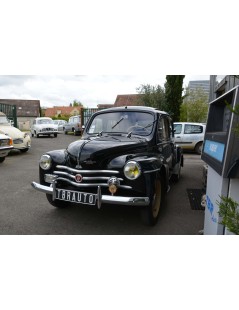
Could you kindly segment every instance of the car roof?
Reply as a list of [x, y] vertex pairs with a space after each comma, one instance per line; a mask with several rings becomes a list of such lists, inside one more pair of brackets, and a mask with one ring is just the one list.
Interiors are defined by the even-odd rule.
[[163, 111], [161, 111], [155, 108], [146, 106], [123, 106], [119, 107], [115, 107], [111, 108], [103, 109], [99, 111], [96, 112], [109, 112], [126, 111], [140, 111], [151, 112], [163, 114], [168, 115], [168, 113]]
[[201, 125], [205, 126], [206, 124], [205, 123], [191, 122], [174, 122], [174, 124], [186, 124], [197, 125]]

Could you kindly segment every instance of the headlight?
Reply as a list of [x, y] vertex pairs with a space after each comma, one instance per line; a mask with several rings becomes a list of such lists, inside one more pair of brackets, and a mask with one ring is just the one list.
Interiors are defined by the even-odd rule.
[[141, 170], [140, 166], [137, 162], [133, 161], [129, 161], [125, 166], [124, 169], [124, 173], [126, 177], [127, 178], [131, 180], [134, 180], [138, 178], [141, 174]]
[[49, 170], [51, 166], [52, 162], [52, 160], [50, 156], [45, 154], [46, 155], [42, 155], [40, 159], [40, 163], [39, 161], [40, 167], [44, 170]]

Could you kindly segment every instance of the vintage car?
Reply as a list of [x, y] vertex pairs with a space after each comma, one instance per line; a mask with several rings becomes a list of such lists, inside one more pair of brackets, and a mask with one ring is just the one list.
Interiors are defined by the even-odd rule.
[[87, 123], [82, 138], [70, 144], [66, 149], [50, 151], [41, 156], [39, 166], [39, 183], [31, 182], [34, 188], [46, 194], [48, 200], [54, 207], [65, 207], [72, 203], [84, 204], [101, 208], [101, 204], [120, 205], [128, 205], [137, 207], [140, 211], [144, 222], [149, 225], [154, 225], [157, 221], [163, 199], [169, 187], [169, 181], [172, 176], [177, 181], [180, 176], [181, 166], [183, 166], [183, 159], [181, 148], [175, 145], [173, 137], [174, 130], [172, 121], [167, 113], [148, 107], [123, 107], [102, 110], [95, 113]]
[[57, 127], [58, 133], [63, 132], [64, 132], [65, 128], [65, 126], [67, 123], [67, 121], [63, 120], [53, 120], [53, 122], [56, 126], [57, 124]]
[[74, 134], [75, 135], [81, 135], [83, 130], [82, 131], [81, 120], [81, 116], [79, 115], [75, 115], [77, 116], [71, 116], [68, 121], [65, 125], [64, 128], [64, 133], [67, 134], [70, 132]]
[[26, 152], [30, 149], [31, 145], [31, 139], [28, 133], [20, 131], [18, 128], [12, 126], [10, 121], [7, 119], [6, 115], [2, 112], [0, 112], [0, 133], [7, 135], [13, 140], [13, 145], [14, 149], [20, 150], [22, 152]]
[[13, 148], [12, 143], [12, 139], [9, 137], [5, 135], [0, 133], [0, 163], [2, 163], [5, 159], [5, 158], [8, 154]]
[[57, 137], [58, 133], [58, 125], [56, 124], [54, 124], [53, 120], [49, 117], [39, 117], [34, 120], [32, 125], [31, 128], [31, 133], [32, 137], [40, 138], [38, 137], [41, 135], [45, 136], [49, 136], [53, 135], [55, 137]]

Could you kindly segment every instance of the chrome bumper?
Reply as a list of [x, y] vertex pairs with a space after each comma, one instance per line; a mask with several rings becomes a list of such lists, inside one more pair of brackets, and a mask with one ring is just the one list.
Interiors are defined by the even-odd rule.
[[[149, 204], [149, 198], [147, 197], [127, 197], [119, 196], [105, 195], [101, 195], [101, 191], [99, 186], [97, 196], [98, 201], [97, 204], [99, 209], [101, 205], [101, 203], [110, 204], [128, 205], [133, 206], [148, 206]], [[33, 188], [41, 192], [52, 195], [55, 198], [54, 187], [45, 186], [35, 182], [32, 182], [31, 184]]]

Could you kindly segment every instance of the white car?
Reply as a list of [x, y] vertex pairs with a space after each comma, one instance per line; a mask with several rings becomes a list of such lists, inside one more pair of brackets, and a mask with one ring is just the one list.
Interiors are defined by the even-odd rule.
[[68, 122], [64, 120], [53, 120], [54, 124], [56, 124], [58, 127], [58, 133], [63, 132], [64, 132], [65, 128], [65, 124]]
[[182, 147], [182, 149], [187, 150], [195, 151], [197, 153], [201, 155], [204, 138], [206, 125], [202, 123], [181, 122], [178, 122], [174, 123], [174, 129], [175, 143]]
[[31, 139], [28, 133], [23, 132], [16, 128], [11, 125], [6, 116], [3, 112], [0, 112], [0, 133], [4, 134], [12, 138], [14, 148], [19, 150], [22, 152], [26, 152], [30, 149], [31, 145]]
[[57, 137], [58, 131], [58, 125], [54, 123], [52, 119], [48, 117], [37, 117], [33, 122], [33, 124], [31, 128], [31, 133], [32, 137], [37, 137], [37, 139], [40, 135], [44, 135], [48, 136], [52, 135], [55, 137]]
[[12, 143], [12, 139], [9, 137], [3, 134], [0, 134], [0, 163], [2, 163], [5, 159], [5, 158], [8, 154], [13, 148]]

